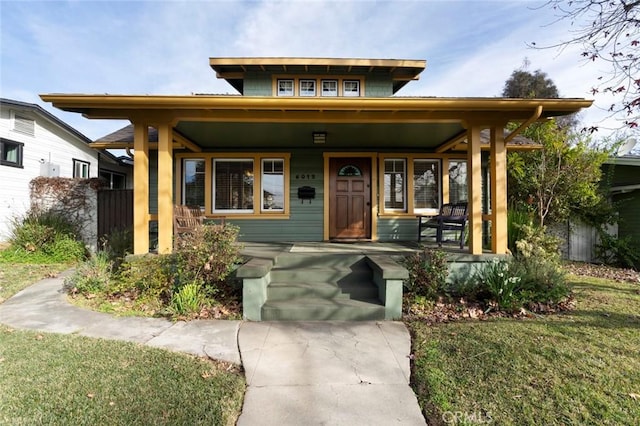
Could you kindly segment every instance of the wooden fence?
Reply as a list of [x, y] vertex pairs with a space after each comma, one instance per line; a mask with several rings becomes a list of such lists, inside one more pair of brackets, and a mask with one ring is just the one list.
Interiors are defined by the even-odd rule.
[[133, 224], [133, 189], [120, 189], [118, 190], [102, 190], [98, 192], [97, 209], [98, 207], [98, 239], [116, 230], [131, 229]]

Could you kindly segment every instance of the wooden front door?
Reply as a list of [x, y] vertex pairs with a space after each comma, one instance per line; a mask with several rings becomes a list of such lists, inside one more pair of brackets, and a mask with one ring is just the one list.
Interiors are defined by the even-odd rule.
[[371, 160], [367, 158], [331, 158], [329, 170], [329, 216], [329, 239], [371, 239]]

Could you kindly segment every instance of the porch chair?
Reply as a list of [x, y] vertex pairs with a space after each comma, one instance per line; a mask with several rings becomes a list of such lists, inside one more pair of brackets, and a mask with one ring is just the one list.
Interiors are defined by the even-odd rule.
[[[425, 229], [436, 229], [436, 241], [441, 248], [443, 242], [447, 242], [451, 241], [459, 243], [461, 250], [464, 246], [464, 241], [466, 224], [468, 219], [468, 202], [460, 202], [454, 203], [443, 204], [440, 209], [439, 214], [435, 216], [430, 216], [418, 215], [418, 242], [421, 242], [423, 231]], [[459, 237], [455, 240], [444, 240], [444, 231], [454, 231], [459, 232]]]
[[178, 236], [185, 233], [192, 232], [198, 225], [202, 225], [204, 222], [204, 215], [199, 207], [191, 207], [183, 205], [174, 205], [174, 236]]

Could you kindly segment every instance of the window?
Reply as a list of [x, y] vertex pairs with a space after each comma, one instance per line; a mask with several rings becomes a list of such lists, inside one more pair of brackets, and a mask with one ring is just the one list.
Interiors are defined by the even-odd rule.
[[0, 139], [0, 163], [1, 165], [17, 167], [23, 167], [23, 144], [21, 143], [8, 140], [4, 139]]
[[438, 160], [415, 159], [413, 165], [414, 211], [422, 213], [426, 212], [430, 210], [435, 211], [439, 210], [440, 206], [440, 164]]
[[316, 81], [314, 80], [300, 80], [300, 90], [299, 92], [300, 96], [316, 96]]
[[90, 163], [84, 161], [73, 159], [73, 177], [76, 178], [89, 178], [89, 173]]
[[107, 181], [109, 185], [109, 189], [126, 189], [126, 176], [123, 174], [110, 171], [106, 170], [99, 170], [99, 177]]
[[183, 159], [183, 172], [182, 203], [187, 206], [205, 208], [205, 159]]
[[343, 83], [343, 96], [348, 97], [356, 97], [360, 96], [360, 82], [357, 80], [344, 80]]
[[284, 159], [263, 159], [262, 162], [262, 211], [284, 211], [284, 203], [285, 199], [284, 194], [285, 187], [284, 166]]
[[467, 165], [467, 162], [463, 160], [451, 160], [449, 163], [449, 202], [454, 203], [468, 201]]
[[36, 135], [35, 134], [35, 121], [28, 117], [14, 113], [13, 116], [13, 130], [22, 133], [32, 136]]
[[384, 159], [384, 206], [385, 210], [404, 211], [406, 210], [405, 197], [406, 190], [405, 173], [405, 159]]
[[294, 81], [291, 79], [287, 79], [285, 80], [279, 80], [277, 81], [278, 87], [278, 96], [293, 96], [294, 94]]
[[213, 172], [214, 176], [213, 183], [213, 208], [214, 212], [225, 212], [252, 213], [254, 208], [253, 203], [254, 169], [254, 163], [253, 159], [214, 159], [213, 164]]
[[322, 96], [338, 96], [338, 84], [337, 80], [322, 80]]

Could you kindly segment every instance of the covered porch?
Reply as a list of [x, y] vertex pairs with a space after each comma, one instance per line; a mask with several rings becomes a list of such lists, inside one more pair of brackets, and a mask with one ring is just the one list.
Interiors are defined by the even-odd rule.
[[[483, 255], [483, 224], [490, 223], [490, 253], [503, 254], [507, 252], [506, 149], [529, 149], [514, 143], [519, 132], [535, 121], [555, 116], [570, 114], [590, 105], [590, 101], [578, 99], [422, 98], [403, 98], [313, 99], [195, 95], [187, 96], [43, 95], [42, 99], [66, 111], [78, 112], [95, 119], [129, 119], [133, 125], [129, 134], [110, 140], [102, 140], [92, 144], [98, 149], [134, 149], [134, 252], [139, 255], [149, 252], [150, 223], [157, 220], [159, 253], [170, 253], [173, 245], [173, 206], [184, 201], [183, 159], [202, 158], [204, 189], [203, 209], [208, 219], [223, 219], [246, 227], [245, 240], [251, 242], [251, 230], [270, 228], [275, 236], [284, 229], [310, 232], [315, 243], [332, 239], [331, 206], [335, 192], [329, 179], [333, 158], [363, 159], [371, 174], [364, 216], [370, 225], [367, 241], [389, 240], [395, 237], [383, 227], [399, 223], [413, 227], [417, 233], [411, 175], [413, 160], [431, 159], [438, 162], [440, 170], [439, 203], [447, 203], [450, 197], [449, 162], [465, 161], [469, 213], [466, 255]], [[257, 163], [276, 155], [283, 160], [285, 205], [276, 212], [264, 212], [256, 206], [262, 206], [261, 193], [253, 192], [252, 209], [224, 214], [214, 208], [212, 166], [220, 156], [247, 159]], [[404, 209], [391, 209], [385, 203], [385, 162], [401, 157], [407, 166]], [[312, 181], [316, 191], [312, 210], [301, 211], [298, 189]], [[488, 211], [483, 214], [482, 183], [483, 150], [489, 153]], [[513, 121], [521, 123], [515, 131], [505, 135], [504, 126]], [[260, 173], [251, 174], [253, 185], [260, 189]], [[488, 132], [487, 144], [482, 141], [482, 131]], [[325, 135], [322, 141], [313, 139], [314, 134]], [[397, 240], [406, 240], [404, 233]]]

